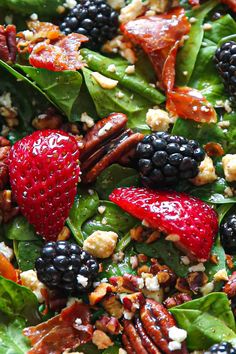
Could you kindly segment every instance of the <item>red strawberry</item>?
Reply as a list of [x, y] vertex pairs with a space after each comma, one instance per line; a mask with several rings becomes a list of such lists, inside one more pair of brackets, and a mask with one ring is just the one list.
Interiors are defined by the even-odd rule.
[[210, 206], [198, 199], [182, 193], [167, 191], [155, 191], [143, 188], [138, 188], [131, 187], [127, 188], [119, 188], [114, 190], [110, 196], [110, 200], [132, 215], [139, 219], [144, 220], [153, 228], [157, 228], [167, 234], [178, 235], [179, 239], [176, 243], [183, 251], [193, 258], [203, 261], [206, 261], [209, 257], [210, 253], [218, 228], [218, 220], [216, 212]]
[[76, 187], [78, 182], [80, 170], [78, 163], [79, 153], [78, 146], [75, 138], [62, 131], [56, 130], [47, 130], [43, 131], [37, 131], [19, 141], [11, 148], [9, 159], [9, 168], [12, 190], [22, 213], [35, 228], [38, 233], [47, 240], [55, 240], [61, 230], [68, 215], [76, 194]]

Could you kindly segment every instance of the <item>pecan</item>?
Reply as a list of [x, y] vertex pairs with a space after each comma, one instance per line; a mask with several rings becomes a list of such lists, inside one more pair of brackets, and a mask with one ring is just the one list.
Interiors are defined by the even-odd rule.
[[217, 265], [219, 262], [219, 257], [217, 255], [213, 254], [211, 254], [210, 257], [210, 259], [209, 259], [211, 263]]
[[85, 184], [94, 182], [99, 174], [110, 165], [119, 161], [120, 157], [127, 153], [131, 150], [135, 148], [139, 141], [143, 140], [143, 135], [139, 133], [133, 133], [130, 129], [126, 129], [127, 118], [124, 114], [118, 113], [114, 113], [96, 123], [86, 135], [83, 140], [83, 146], [80, 157], [82, 176], [82, 180]]
[[150, 271], [153, 275], [157, 275], [158, 281], [164, 288], [166, 287], [173, 286], [175, 283], [177, 278], [175, 274], [169, 267], [165, 265], [160, 265], [155, 259], [155, 263], [151, 265]]
[[229, 279], [225, 285], [223, 289], [223, 290], [227, 295], [229, 299], [231, 299], [235, 297], [236, 295], [236, 272], [233, 272], [231, 276], [230, 275]]
[[214, 156], [216, 157], [221, 156], [225, 154], [223, 147], [218, 143], [212, 142], [207, 143], [204, 147], [205, 151], [206, 151], [207, 155], [211, 157]]
[[[127, 347], [125, 342], [123, 342], [123, 343], [128, 354], [131, 353], [129, 350], [129, 346], [131, 345], [132, 351], [132, 353], [144, 354], [148, 354], [142, 343], [141, 337], [138, 334], [132, 322], [127, 320], [124, 320], [123, 325], [124, 323], [124, 327], [125, 337], [126, 335], [125, 341], [127, 340], [129, 345]], [[122, 335], [122, 339], [123, 341], [123, 337]]]
[[112, 316], [113, 316], [118, 319], [122, 317], [123, 315], [124, 308], [123, 306], [116, 295], [114, 294], [110, 294], [103, 300], [102, 304], [105, 310]]
[[13, 25], [9, 25], [5, 27], [1, 25], [0, 28], [0, 59], [8, 63], [14, 63], [16, 59], [17, 48], [16, 47], [16, 27]]
[[2, 137], [0, 137], [0, 190], [1, 190], [7, 185], [8, 181], [9, 174], [8, 171], [8, 166], [7, 161], [10, 150], [10, 143], [6, 138]]
[[59, 129], [62, 125], [62, 116], [58, 114], [54, 108], [48, 108], [46, 112], [37, 116], [37, 117], [33, 119], [32, 124], [32, 126], [36, 129], [40, 130], [47, 129]]
[[144, 266], [139, 267], [137, 271], [137, 275], [141, 275], [143, 273], [150, 273], [150, 267], [146, 265], [142, 265]]
[[6, 223], [19, 213], [19, 208], [18, 206], [14, 206], [14, 204], [12, 200], [12, 195], [11, 190], [5, 190], [0, 192], [0, 224], [2, 220], [5, 224]]
[[137, 276], [129, 274], [124, 274], [123, 279], [123, 286], [124, 288], [129, 290], [133, 292], [135, 292], [137, 291], [143, 287], [143, 279]]
[[121, 332], [122, 328], [117, 318], [113, 317], [103, 316], [98, 320], [96, 321], [95, 326], [96, 328], [112, 335], [117, 335]]
[[191, 292], [190, 287], [189, 289], [189, 285], [186, 279], [184, 278], [178, 278], [176, 282], [175, 288], [182, 293], [185, 293], [190, 294]]
[[89, 301], [92, 306], [100, 302], [107, 294], [107, 293], [115, 291], [115, 287], [110, 284], [106, 283], [101, 283], [96, 287], [94, 291], [89, 294]]
[[187, 281], [189, 285], [190, 290], [194, 293], [196, 294], [199, 292], [201, 287], [205, 285], [207, 283], [208, 279], [207, 275], [203, 272], [193, 272], [189, 274], [187, 278]]
[[180, 305], [184, 303], [192, 300], [191, 296], [189, 294], [183, 293], [178, 293], [170, 297], [169, 297], [165, 300], [163, 304], [168, 308], [174, 307]]
[[234, 264], [233, 260], [233, 256], [229, 255], [226, 255], [226, 262], [229, 269], [233, 269], [235, 267]]
[[138, 310], [137, 309], [145, 303], [145, 299], [142, 293], [141, 292], [137, 292], [132, 294], [128, 294], [124, 296], [123, 296], [122, 300], [124, 307], [124, 309], [134, 313]]
[[114, 343], [111, 340], [107, 335], [106, 333], [100, 330], [95, 330], [93, 333], [92, 340], [93, 344], [95, 344], [96, 345], [98, 349], [105, 349], [111, 346], [113, 346]]

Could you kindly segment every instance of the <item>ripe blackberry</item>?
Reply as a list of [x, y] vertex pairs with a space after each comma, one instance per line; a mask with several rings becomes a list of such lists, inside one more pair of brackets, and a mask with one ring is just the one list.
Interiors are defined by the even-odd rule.
[[38, 279], [50, 289], [63, 289], [69, 292], [86, 292], [91, 288], [92, 284], [98, 273], [98, 263], [92, 256], [82, 249], [76, 244], [65, 241], [58, 241], [56, 242], [49, 242], [45, 244], [41, 251], [41, 256], [36, 261], [35, 265], [38, 277]]
[[232, 41], [228, 41], [230, 42], [223, 43], [221, 47], [217, 49], [215, 54], [214, 61], [215, 61], [217, 70], [222, 78], [224, 85], [230, 96], [231, 101], [236, 104], [236, 42]]
[[143, 141], [139, 143], [137, 147], [138, 167], [141, 177], [141, 179], [144, 185], [151, 188], [157, 188], [163, 186], [175, 185], [179, 180], [183, 180], [195, 177], [198, 173], [198, 166], [205, 156], [205, 152], [196, 141], [187, 139], [180, 136], [172, 136], [164, 132], [156, 132], [158, 133], [153, 133], [144, 137]]
[[236, 254], [236, 215], [234, 214], [232, 215], [230, 215], [221, 225], [220, 229], [220, 233], [221, 243], [226, 253], [232, 255]]
[[73, 32], [76, 32], [84, 35], [89, 38], [89, 42], [86, 43], [85, 46], [92, 49], [98, 49], [108, 40], [114, 38], [117, 33], [119, 24], [118, 17], [118, 13], [114, 10], [107, 4], [105, 0], [81, 0], [68, 14], [64, 19], [64, 22], [60, 26], [60, 30], [67, 35]]
[[222, 343], [213, 345], [213, 346], [206, 351], [205, 354], [236, 354], [236, 349], [234, 348], [233, 347], [231, 343], [223, 342]]

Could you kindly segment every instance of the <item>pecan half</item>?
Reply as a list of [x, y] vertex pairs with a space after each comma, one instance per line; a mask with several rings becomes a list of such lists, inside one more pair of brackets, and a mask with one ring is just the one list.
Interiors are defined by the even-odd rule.
[[13, 25], [9, 25], [5, 27], [1, 25], [0, 28], [0, 59], [8, 63], [14, 63], [16, 59], [17, 48], [16, 47], [16, 27]]
[[192, 298], [189, 294], [183, 293], [178, 293], [170, 297], [169, 297], [165, 300], [163, 304], [169, 309], [170, 308], [180, 305], [184, 303], [192, 300]]
[[9, 174], [8, 173], [8, 166], [7, 161], [10, 150], [10, 143], [6, 138], [2, 137], [0, 137], [0, 190], [3, 190], [6, 185], [7, 185], [8, 181]]
[[102, 332], [108, 333], [112, 335], [117, 335], [121, 332], [122, 328], [117, 318], [114, 317], [102, 316], [100, 319], [95, 322], [95, 327], [98, 329], [104, 331]]
[[227, 295], [229, 299], [231, 299], [236, 296], [236, 272], [233, 272], [231, 276], [230, 275], [229, 279], [225, 285], [223, 289], [223, 290]]
[[86, 183], [86, 184], [94, 182], [100, 173], [111, 164], [119, 161], [119, 159], [127, 153], [135, 148], [139, 141], [143, 139], [143, 135], [139, 133], [133, 133], [130, 129], [126, 129], [127, 118], [124, 114], [118, 113], [114, 113], [96, 123], [86, 135], [83, 140], [83, 146], [80, 157], [82, 176], [82, 182]]

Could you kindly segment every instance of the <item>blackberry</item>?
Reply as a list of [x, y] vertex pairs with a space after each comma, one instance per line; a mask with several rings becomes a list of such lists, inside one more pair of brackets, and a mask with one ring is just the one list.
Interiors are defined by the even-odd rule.
[[69, 292], [86, 292], [91, 288], [92, 284], [98, 273], [98, 263], [91, 255], [82, 249], [76, 244], [65, 241], [58, 241], [56, 242], [49, 242], [45, 244], [41, 251], [41, 255], [36, 261], [35, 265], [38, 277], [38, 279], [50, 289], [62, 289]]
[[220, 229], [220, 233], [221, 243], [226, 253], [232, 255], [236, 254], [236, 214], [232, 214], [234, 215], [230, 215], [221, 225]]
[[224, 85], [230, 96], [230, 101], [231, 99], [232, 103], [236, 103], [236, 42], [232, 41], [228, 41], [230, 42], [223, 43], [221, 47], [217, 49], [215, 54], [214, 61], [215, 61], [217, 70], [222, 78]]
[[144, 185], [151, 188], [156, 188], [164, 186], [168, 186], [176, 184], [180, 180], [184, 180], [195, 177], [199, 171], [198, 167], [205, 156], [205, 152], [196, 141], [187, 139], [180, 136], [172, 136], [164, 132], [156, 132], [158, 133], [153, 133], [144, 137], [143, 141], [138, 144], [136, 152], [138, 159], [138, 167], [141, 177], [141, 179]]
[[223, 342], [222, 343], [213, 345], [213, 346], [206, 351], [205, 354], [207, 353], [212, 354], [236, 354], [236, 349], [234, 348], [233, 347], [231, 343]]
[[60, 29], [63, 33], [67, 35], [73, 32], [76, 32], [84, 35], [88, 37], [89, 41], [84, 45], [89, 48], [97, 50], [108, 40], [114, 38], [118, 31], [119, 23], [118, 17], [118, 13], [114, 10], [107, 4], [105, 0], [81, 0], [67, 15], [64, 19], [64, 22], [60, 24]]

